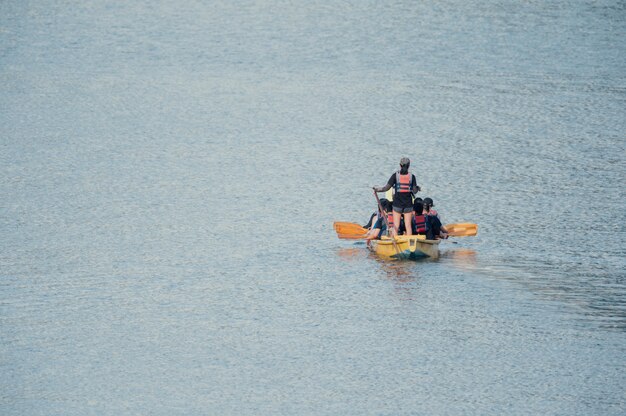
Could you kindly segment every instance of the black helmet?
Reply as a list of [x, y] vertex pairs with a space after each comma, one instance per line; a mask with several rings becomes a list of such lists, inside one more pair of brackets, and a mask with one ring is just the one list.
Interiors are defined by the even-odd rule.
[[423, 212], [423, 204], [421, 200], [421, 198], [418, 202], [418, 200], [414, 201], [413, 206], [413, 211], [414, 211], [418, 214], [416, 215], [421, 215]]
[[427, 205], [433, 207], [434, 207], [434, 203], [432, 199], [428, 197], [423, 199], [423, 205]]

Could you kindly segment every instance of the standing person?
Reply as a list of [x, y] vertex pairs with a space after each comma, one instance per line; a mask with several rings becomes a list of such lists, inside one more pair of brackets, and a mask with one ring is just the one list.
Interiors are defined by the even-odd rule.
[[[410, 160], [404, 156], [400, 161], [400, 170], [391, 175], [386, 185], [382, 187], [373, 187], [375, 192], [385, 192], [394, 186], [395, 194], [393, 198], [393, 220], [395, 232], [397, 234], [401, 217], [404, 217], [405, 224], [411, 224], [413, 212], [413, 195], [422, 189], [417, 185], [415, 176], [409, 172]], [[413, 234], [410, 226], [405, 228], [408, 236]]]

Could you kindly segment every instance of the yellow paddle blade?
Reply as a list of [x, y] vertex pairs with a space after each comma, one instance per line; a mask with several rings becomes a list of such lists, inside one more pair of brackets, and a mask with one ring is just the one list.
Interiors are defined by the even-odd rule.
[[[369, 231], [357, 223], [345, 222], [334, 222], [333, 225], [334, 229], [337, 233], [339, 238], [346, 239], [357, 239], [362, 238]], [[477, 235], [478, 225], [473, 223], [453, 223], [451, 224], [446, 224], [445, 227], [448, 232], [449, 236], [458, 237], [469, 236], [473, 236]]]
[[338, 233], [345, 234], [365, 234], [368, 230], [355, 223], [341, 222], [337, 222], [333, 223], [334, 230]]
[[335, 231], [340, 234], [364, 234], [368, 232], [368, 230], [361, 228], [345, 228], [341, 227], [335, 230]]
[[337, 232], [338, 238], [343, 239], [364, 239], [368, 231], [368, 230], [362, 227], [358, 223], [344, 222], [334, 222], [333, 225], [334, 230]]
[[367, 236], [364, 234], [346, 234], [338, 233], [337, 236], [341, 239], [363, 239]]
[[449, 236], [459, 237], [464, 236], [476, 236], [478, 229], [478, 225], [473, 223], [454, 223], [452, 224], [447, 224], [443, 227], [448, 231]]
[[362, 227], [358, 224], [353, 222], [341, 222], [337, 221], [333, 223], [333, 227], [335, 228], [344, 226], [347, 227]]

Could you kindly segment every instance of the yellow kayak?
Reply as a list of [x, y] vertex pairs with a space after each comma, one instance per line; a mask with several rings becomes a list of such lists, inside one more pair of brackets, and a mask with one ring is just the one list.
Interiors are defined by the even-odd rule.
[[439, 257], [439, 252], [438, 247], [441, 240], [426, 240], [424, 235], [415, 235], [411, 236], [401, 235], [396, 238], [395, 241], [388, 237], [383, 237], [379, 240], [372, 240], [370, 249], [376, 253], [382, 256], [400, 259], [415, 259], [429, 257], [435, 259]]

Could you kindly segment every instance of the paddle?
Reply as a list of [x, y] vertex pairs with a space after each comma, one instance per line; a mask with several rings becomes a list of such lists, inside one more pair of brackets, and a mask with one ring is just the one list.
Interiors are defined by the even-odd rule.
[[366, 235], [362, 234], [346, 234], [338, 233], [337, 236], [341, 239], [365, 239], [366, 237]]
[[476, 236], [478, 228], [477, 224], [471, 223], [455, 223], [451, 224], [443, 225], [447, 231], [449, 236], [459, 237], [468, 236]]
[[369, 231], [358, 224], [346, 222], [333, 222], [333, 226], [336, 232], [344, 234], [364, 234]]
[[[366, 229], [355, 223], [343, 222], [335, 222], [333, 225], [340, 239], [364, 239], [367, 232]], [[450, 237], [460, 237], [473, 236], [477, 235], [477, 231], [478, 227], [477, 224], [471, 223], [453, 223], [444, 225]]]

